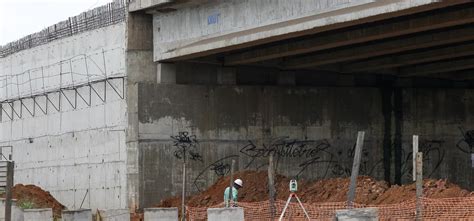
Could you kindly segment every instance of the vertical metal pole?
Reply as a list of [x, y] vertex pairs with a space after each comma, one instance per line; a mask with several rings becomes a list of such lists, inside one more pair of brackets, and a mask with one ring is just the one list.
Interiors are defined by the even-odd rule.
[[422, 206], [423, 186], [423, 171], [422, 173], [423, 153], [419, 151], [416, 155], [416, 219], [417, 221], [421, 221], [423, 216], [422, 217], [423, 204]]
[[233, 201], [234, 201], [232, 191], [233, 193], [233, 175], [235, 160], [232, 160], [231, 166], [230, 177], [230, 182], [228, 196], [229, 202], [227, 206], [228, 207], [232, 207]]
[[182, 208], [181, 215], [181, 220], [184, 221], [185, 221], [185, 214], [186, 216], [185, 209], [186, 211], [185, 206], [186, 188], [186, 163], [184, 158], [183, 163], [183, 173], [182, 194], [182, 201], [181, 210]]
[[347, 204], [348, 202], [348, 207], [350, 210], [353, 206], [353, 204], [355, 197], [356, 183], [359, 171], [360, 162], [361, 158], [361, 154], [363, 145], [365, 132], [363, 131], [359, 131], [358, 133], [355, 151], [354, 156], [353, 165], [351, 173], [351, 177], [348, 195], [348, 199]]
[[7, 161], [7, 171], [6, 190], [6, 194], [5, 213], [5, 221], [11, 221], [11, 217], [12, 197], [13, 181], [14, 173], [14, 163], [13, 161], [9, 161], [8, 163]]
[[274, 204], [275, 198], [275, 192], [274, 179], [275, 171], [273, 160], [273, 152], [269, 157], [268, 176], [268, 182], [269, 194], [270, 208], [271, 216], [271, 220], [274, 220], [275, 210]]
[[418, 135], [413, 135], [413, 148], [412, 155], [413, 163], [413, 167], [412, 171], [413, 181], [416, 181], [416, 156], [418, 152], [418, 143], [419, 139]]

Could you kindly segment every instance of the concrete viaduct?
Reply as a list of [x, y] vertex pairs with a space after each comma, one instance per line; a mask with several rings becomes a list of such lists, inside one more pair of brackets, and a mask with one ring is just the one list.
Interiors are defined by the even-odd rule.
[[[204, 190], [222, 176], [228, 174], [231, 160], [235, 160], [238, 171], [266, 169], [269, 154], [276, 153], [277, 173], [292, 177], [311, 179], [349, 176], [357, 130], [367, 131], [360, 173], [396, 184], [411, 182], [412, 134], [420, 135], [420, 149], [424, 154], [424, 177], [445, 178], [470, 190], [474, 188], [474, 3], [464, 0], [149, 0], [132, 0], [105, 15], [100, 11], [75, 17], [48, 29], [53, 32], [66, 26], [65, 37], [26, 43], [28, 39], [19, 41], [17, 46], [8, 45], [0, 48], [0, 78], [2, 112], [0, 146], [12, 146], [17, 166], [17, 182], [37, 184], [47, 189], [70, 208], [77, 208], [89, 191], [94, 197], [85, 198], [85, 206], [93, 208], [145, 208], [156, 204], [167, 197], [179, 195], [182, 188], [182, 163], [185, 158], [188, 165], [186, 187], [190, 194]], [[82, 26], [76, 25], [77, 19], [100, 17]], [[38, 114], [27, 114], [33, 107], [50, 108]], [[121, 12], [124, 16], [109, 21], [110, 17]], [[37, 125], [48, 125], [45, 129], [32, 130]], [[44, 36], [39, 32], [33, 39]]]
[[[418, 133], [422, 138], [422, 148], [427, 156], [425, 163], [428, 177], [446, 177], [472, 190], [474, 180], [471, 156], [474, 146], [468, 144], [472, 133], [472, 89], [474, 4], [468, 1], [395, 0], [391, 1], [375, 0], [354, 1], [349, 0], [243, 1], [155, 1], [137, 0], [130, 3], [129, 10], [132, 15], [151, 14], [153, 21], [153, 59], [158, 68], [156, 83], [143, 85], [139, 90], [138, 115], [139, 133], [144, 135], [139, 148], [147, 163], [141, 168], [140, 196], [156, 193], [164, 186], [169, 186], [172, 194], [178, 194], [179, 186], [163, 183], [179, 178], [179, 165], [169, 159], [169, 145], [160, 140], [168, 136], [165, 129], [172, 125], [174, 134], [181, 130], [197, 136], [205, 163], [215, 169], [214, 160], [227, 166], [232, 155], [239, 159], [239, 169], [256, 169], [265, 165], [265, 152], [273, 148], [280, 154], [279, 173], [313, 179], [331, 176], [347, 176], [352, 150], [357, 129], [369, 131], [364, 173], [397, 184], [408, 182], [410, 178], [411, 136]], [[294, 156], [277, 151], [281, 144], [291, 149], [291, 141], [302, 142], [309, 141], [304, 148], [313, 149], [319, 154]], [[210, 184], [215, 176], [209, 168], [190, 183], [197, 190]], [[162, 168], [163, 162], [174, 165], [177, 174]], [[140, 100], [140, 94], [153, 94], [152, 99]], [[145, 205], [154, 202], [145, 197], [142, 201]], [[462, 175], [452, 171], [457, 170], [464, 171]]]

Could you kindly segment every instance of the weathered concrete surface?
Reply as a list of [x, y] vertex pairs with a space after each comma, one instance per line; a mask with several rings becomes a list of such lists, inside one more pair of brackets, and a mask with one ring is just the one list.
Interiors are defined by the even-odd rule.
[[[147, 206], [154, 205], [167, 196], [180, 194], [182, 177], [180, 151], [175, 145], [180, 145], [180, 136], [197, 140], [188, 148], [193, 157], [188, 162], [187, 191], [200, 192], [213, 183], [222, 175], [228, 173], [231, 160], [236, 159], [236, 170], [243, 170], [265, 168], [268, 154], [275, 151], [278, 156], [277, 173], [309, 179], [349, 176], [352, 163], [352, 151], [358, 130], [363, 130], [367, 133], [362, 156], [361, 174], [383, 179], [387, 175], [391, 182], [396, 182], [395, 178], [399, 172], [403, 183], [410, 180], [411, 164], [408, 157], [411, 153], [411, 139], [413, 134], [420, 134], [420, 148], [428, 157], [424, 162], [426, 178], [446, 178], [468, 189], [474, 189], [474, 172], [471, 168], [469, 138], [468, 134], [474, 121], [470, 113], [474, 108], [474, 91], [470, 89], [444, 89], [414, 88], [400, 89], [396, 99], [377, 88], [338, 87], [230, 86], [212, 86], [140, 84], [138, 90], [140, 193], [142, 205]], [[399, 160], [391, 155], [390, 160], [384, 160], [384, 148], [394, 152], [396, 142], [400, 143], [401, 153]], [[401, 167], [395, 171], [395, 162]], [[464, 171], [455, 174], [451, 171]]]
[[336, 212], [336, 217], [335, 221], [377, 221], [379, 220], [378, 215], [378, 209], [376, 208], [360, 208], [362, 209], [358, 209], [338, 210]]
[[178, 208], [145, 208], [144, 211], [144, 221], [153, 221], [157, 220], [164, 221], [177, 221], [178, 219]]
[[[24, 219], [24, 215], [23, 210], [16, 205], [16, 200], [13, 200], [12, 205], [12, 221], [23, 221]], [[5, 219], [5, 200], [6, 199], [2, 198], [0, 200], [0, 221], [4, 221]]]
[[23, 210], [24, 217], [24, 221], [53, 221], [53, 213], [51, 208], [47, 208], [43, 209], [27, 209]]
[[63, 210], [62, 213], [62, 221], [91, 221], [92, 219], [92, 211], [89, 209], [83, 209], [79, 210]]
[[207, 211], [208, 220], [211, 221], [244, 221], [244, 209], [240, 207], [237, 207], [233, 208], [208, 208]]
[[353, 22], [364, 22], [362, 19], [382, 14], [388, 15], [392, 12], [397, 12], [402, 10], [430, 4], [439, 1], [431, 0], [399, 1], [349, 0], [336, 0], [332, 1], [320, 0], [309, 0], [281, 1], [276, 2], [269, 1], [241, 0], [234, 0], [230, 1], [210, 1], [200, 4], [196, 7], [187, 7], [165, 13], [158, 13], [154, 15], [154, 57], [155, 61], [181, 57], [191, 57], [195, 54], [203, 55], [220, 51], [231, 50], [246, 44], [266, 43], [272, 41], [323, 31], [328, 26]]
[[[13, 146], [13, 159], [15, 163], [15, 183], [35, 184], [48, 191], [60, 202], [70, 209], [79, 208], [84, 198], [83, 207], [94, 208], [127, 208], [126, 157], [126, 132], [127, 125], [126, 102], [118, 96], [124, 93], [121, 79], [109, 80], [115, 89], [108, 84], [91, 84], [97, 94], [87, 86], [76, 89], [85, 100], [75, 95], [75, 90], [66, 90], [61, 93], [48, 94], [49, 101], [42, 95], [35, 97], [36, 103], [30, 98], [15, 101], [11, 104], [17, 113], [23, 112], [19, 117], [9, 105], [3, 105], [4, 113], [10, 113], [11, 120], [6, 114], [1, 114], [0, 131], [0, 146], [9, 145]], [[8, 86], [0, 88], [0, 100], [29, 96], [68, 87], [74, 87], [91, 81], [114, 77], [125, 76], [125, 23], [114, 25], [59, 39], [52, 42], [16, 53], [0, 59], [0, 84]], [[26, 110], [35, 110], [34, 117]], [[46, 115], [40, 109], [48, 110]], [[21, 83], [18, 87], [15, 83]]]
[[127, 197], [128, 207], [133, 211], [140, 206], [138, 198], [139, 186], [139, 178], [138, 143], [138, 95], [137, 91], [139, 82], [157, 82], [156, 69], [156, 65], [153, 61], [152, 56], [153, 51], [152, 32], [152, 17], [149, 15], [136, 13], [128, 15], [126, 34], [126, 46], [127, 50], [126, 57], [126, 70], [127, 74], [126, 85], [127, 131], [126, 129], [126, 161], [127, 191], [128, 195]]
[[130, 221], [130, 211], [127, 209], [112, 209], [110, 210], [99, 210], [99, 213], [102, 221]]

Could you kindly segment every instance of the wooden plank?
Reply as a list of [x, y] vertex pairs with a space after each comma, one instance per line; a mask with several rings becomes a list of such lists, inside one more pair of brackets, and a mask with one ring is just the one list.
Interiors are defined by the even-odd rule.
[[419, 151], [416, 155], [416, 205], [416, 219], [417, 221], [421, 221], [423, 216], [422, 217], [423, 209], [422, 201], [423, 193], [423, 168], [422, 170], [423, 164], [423, 153]]
[[269, 194], [270, 210], [271, 216], [271, 220], [274, 220], [275, 214], [276, 213], [275, 206], [275, 191], [276, 193], [274, 181], [275, 171], [273, 157], [273, 153], [269, 156], [268, 175], [268, 182]]
[[12, 162], [8, 161], [8, 173], [6, 185], [5, 210], [5, 221], [11, 221], [11, 216], [12, 198], [12, 191], [14, 180], [13, 181], [14, 175], [14, 162]]
[[416, 181], [416, 159], [418, 151], [418, 135], [413, 135], [413, 149], [412, 153], [413, 167], [412, 171], [413, 181]]
[[351, 177], [348, 195], [348, 201], [347, 199], [348, 207], [352, 208], [355, 197], [356, 183], [359, 172], [360, 163], [363, 145], [365, 132], [363, 131], [359, 131], [358, 133], [355, 150], [354, 155], [353, 165], [351, 173]]

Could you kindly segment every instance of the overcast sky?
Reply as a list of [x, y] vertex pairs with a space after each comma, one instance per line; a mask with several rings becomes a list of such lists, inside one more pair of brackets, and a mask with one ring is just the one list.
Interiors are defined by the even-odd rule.
[[49, 26], [73, 16], [80, 14], [82, 12], [107, 3], [113, 0], [0, 0], [0, 46], [30, 34], [41, 30]]

